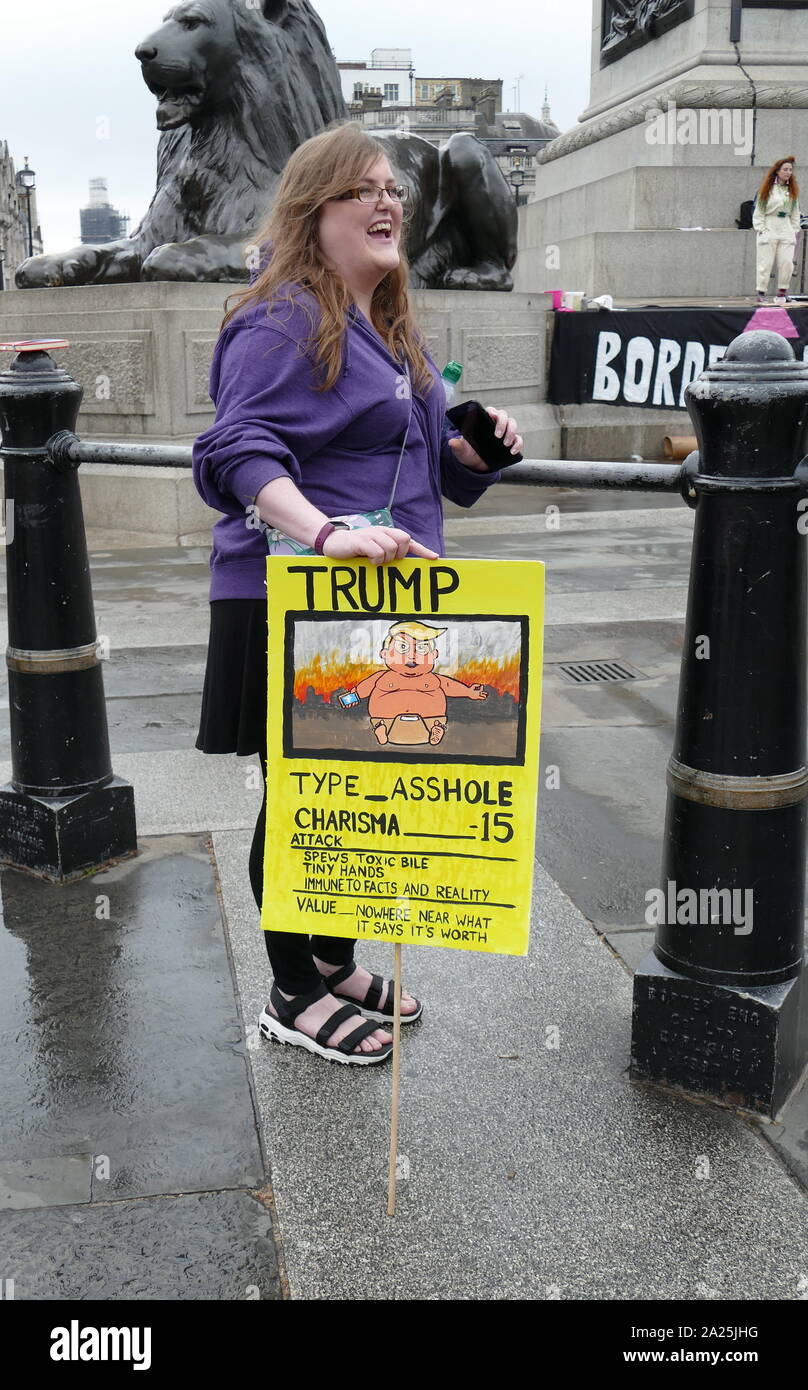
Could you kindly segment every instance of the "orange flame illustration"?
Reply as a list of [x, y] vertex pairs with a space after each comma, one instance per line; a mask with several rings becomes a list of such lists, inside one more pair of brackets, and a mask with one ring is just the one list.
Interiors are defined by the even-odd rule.
[[358, 664], [347, 660], [335, 649], [325, 659], [318, 653], [313, 660], [295, 671], [294, 686], [294, 697], [303, 704], [310, 692], [321, 696], [325, 703], [330, 703], [331, 696], [338, 690], [351, 688], [371, 670], [367, 663]]
[[468, 684], [480, 683], [497, 691], [500, 695], [509, 694], [518, 702], [520, 678], [520, 658], [517, 654], [501, 660], [468, 660], [454, 674], [455, 678]]
[[[319, 695], [327, 705], [336, 691], [354, 687], [361, 679], [380, 667], [378, 663], [357, 663], [347, 660], [335, 649], [324, 658], [319, 653], [309, 663], [295, 670], [294, 685], [294, 698], [304, 704], [310, 692]], [[469, 661], [451, 673], [453, 677], [470, 685], [480, 683], [502, 694], [510, 694], [517, 702], [519, 697], [520, 659], [517, 654], [500, 661], [490, 659]]]

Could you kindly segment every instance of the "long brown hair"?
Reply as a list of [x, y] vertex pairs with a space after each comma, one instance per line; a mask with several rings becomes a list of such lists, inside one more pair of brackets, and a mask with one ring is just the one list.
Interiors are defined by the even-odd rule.
[[[316, 360], [324, 371], [318, 390], [331, 389], [341, 372], [345, 331], [345, 313], [353, 300], [341, 276], [325, 266], [319, 254], [317, 232], [320, 208], [327, 200], [353, 186], [386, 151], [355, 122], [342, 122], [307, 140], [295, 150], [287, 162], [277, 188], [272, 209], [253, 239], [258, 247], [268, 247], [269, 262], [250, 287], [228, 297], [222, 329], [239, 310], [251, 304], [277, 302], [280, 286], [292, 286], [280, 297], [291, 302], [298, 286], [310, 291], [321, 309], [318, 331], [312, 334]], [[408, 297], [408, 263], [401, 247], [399, 265], [385, 276], [375, 290], [371, 302], [371, 321], [394, 356], [406, 355], [416, 384], [429, 390], [435, 381], [424, 355], [424, 340], [413, 320]]]
[[[757, 202], [764, 207], [770, 195], [778, 173], [783, 164], [788, 163], [795, 164], [794, 156], [787, 156], [776, 160], [766, 174], [759, 189]], [[796, 202], [799, 197], [799, 189], [796, 177], [793, 172], [786, 186], [791, 199]]]

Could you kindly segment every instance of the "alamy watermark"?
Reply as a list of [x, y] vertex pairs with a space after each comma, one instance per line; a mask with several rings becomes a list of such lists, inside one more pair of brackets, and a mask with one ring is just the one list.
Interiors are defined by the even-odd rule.
[[6, 498], [5, 515], [0, 510], [0, 542], [4, 542], [6, 546], [12, 545], [14, 537], [14, 502], [13, 498]]
[[668, 880], [665, 887], [648, 890], [645, 895], [645, 921], [650, 926], [669, 925], [732, 926], [737, 937], [750, 935], [753, 928], [753, 905], [754, 893], [752, 889], [708, 888], [704, 889], [678, 888], [675, 880]]
[[133, 1370], [148, 1370], [151, 1365], [151, 1327], [103, 1327], [81, 1326], [78, 1319], [73, 1319], [68, 1326], [57, 1326], [52, 1329], [51, 1338], [50, 1359], [54, 1361], [131, 1361]]
[[753, 143], [753, 113], [751, 109], [707, 108], [678, 108], [675, 101], [668, 101], [665, 111], [657, 107], [650, 108], [645, 114], [646, 129], [645, 138], [648, 145], [717, 145], [730, 146], [736, 156], [750, 156]]

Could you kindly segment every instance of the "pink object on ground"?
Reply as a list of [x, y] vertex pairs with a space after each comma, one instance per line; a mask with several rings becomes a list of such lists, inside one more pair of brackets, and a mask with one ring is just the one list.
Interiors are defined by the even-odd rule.
[[757, 308], [743, 330], [744, 333], [754, 330], [768, 330], [778, 333], [786, 339], [800, 337], [799, 333], [793, 322], [784, 308], [777, 306], [763, 306]]

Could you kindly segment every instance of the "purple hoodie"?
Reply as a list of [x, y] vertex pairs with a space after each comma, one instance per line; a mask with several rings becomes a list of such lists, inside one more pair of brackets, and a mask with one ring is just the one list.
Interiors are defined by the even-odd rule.
[[[193, 444], [193, 476], [198, 491], [209, 506], [225, 515], [213, 525], [210, 599], [266, 597], [266, 539], [247, 510], [266, 483], [280, 476], [290, 476], [309, 501], [329, 517], [387, 506], [409, 412], [408, 384], [399, 364], [355, 305], [349, 310], [341, 376], [329, 391], [314, 390], [319, 375], [311, 341], [320, 314], [313, 296], [297, 289], [293, 302], [262, 303], [236, 314], [217, 339], [210, 372], [210, 393], [216, 405], [215, 421]], [[436, 385], [427, 393], [414, 388], [409, 434], [392, 508], [394, 522], [424, 545], [443, 554], [442, 495], [469, 508], [501, 474], [471, 471], [458, 461], [446, 441], [455, 434], [445, 416], [445, 395], [436, 366], [429, 358]]]

